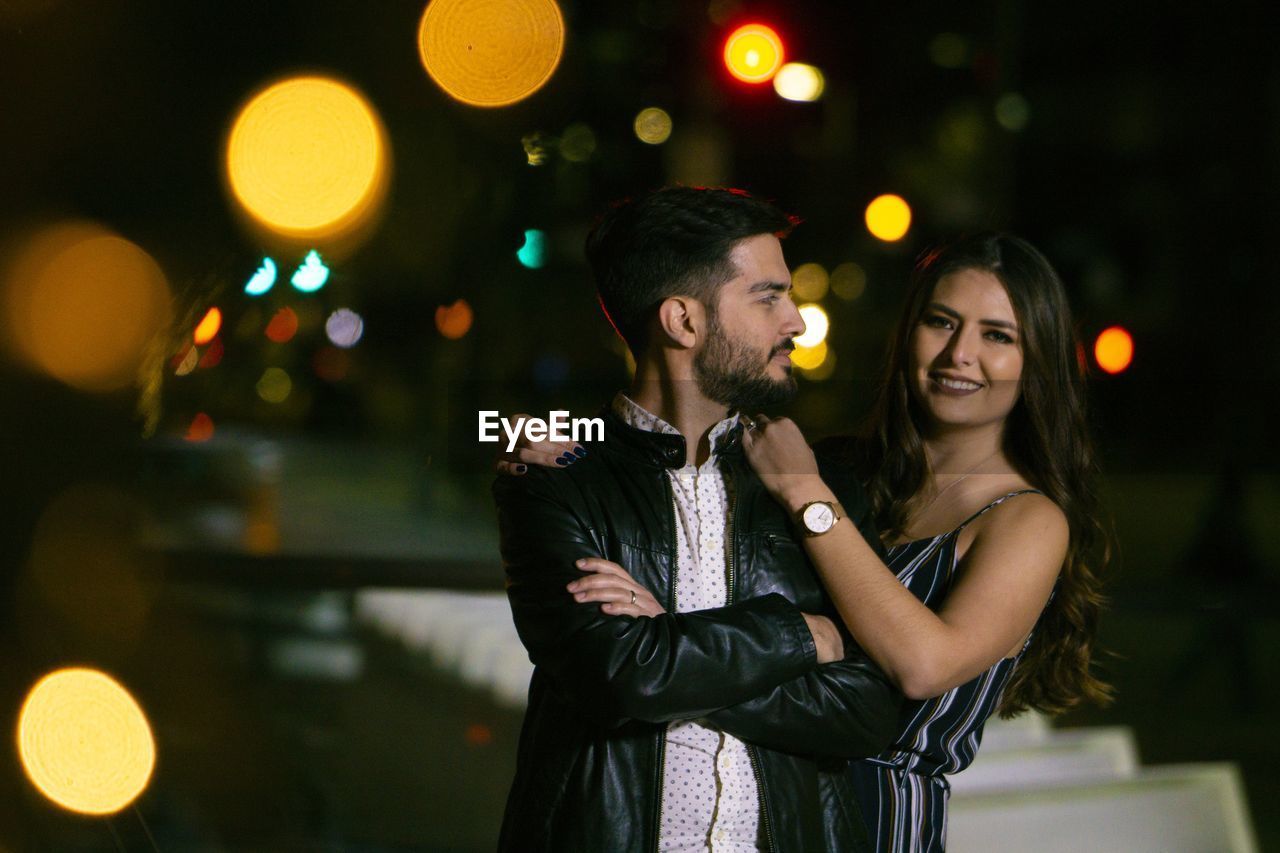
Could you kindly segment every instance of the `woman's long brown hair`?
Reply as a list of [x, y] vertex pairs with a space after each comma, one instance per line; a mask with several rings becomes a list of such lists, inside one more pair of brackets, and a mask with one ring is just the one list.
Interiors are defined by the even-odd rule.
[[1097, 468], [1087, 416], [1084, 361], [1061, 280], [1042, 254], [1023, 239], [1004, 234], [986, 233], [969, 237], [925, 255], [917, 265], [908, 299], [893, 338], [860, 462], [877, 521], [887, 540], [901, 536], [913, 501], [925, 485], [928, 472], [923, 440], [924, 414], [909, 389], [908, 355], [910, 339], [941, 277], [964, 269], [989, 272], [1001, 281], [1011, 300], [1021, 331], [1024, 362], [1019, 400], [1007, 418], [1003, 449], [1020, 474], [1061, 508], [1069, 522], [1069, 547], [1055, 590], [1037, 624], [1031, 642], [1003, 694], [998, 711], [1005, 718], [1031, 708], [1055, 715], [1085, 700], [1104, 705], [1111, 699], [1112, 688], [1091, 671], [1091, 662], [1102, 596], [1100, 576], [1110, 559], [1110, 533], [1102, 518], [1096, 495]]

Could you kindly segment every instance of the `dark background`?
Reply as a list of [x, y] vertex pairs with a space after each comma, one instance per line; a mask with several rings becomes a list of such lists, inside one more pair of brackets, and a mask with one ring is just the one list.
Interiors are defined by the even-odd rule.
[[[359, 310], [367, 327], [345, 380], [326, 382], [306, 369], [324, 336], [313, 328], [283, 348], [229, 333], [223, 364], [182, 378], [165, 368], [158, 396], [81, 394], [1, 360], [4, 507], [0, 522], [0, 635], [5, 640], [0, 716], [10, 726], [25, 690], [41, 672], [75, 661], [102, 666], [130, 683], [156, 725], [162, 758], [150, 791], [111, 825], [60, 813], [33, 793], [8, 750], [0, 761], [0, 850], [145, 848], [144, 820], [161, 849], [486, 849], [510, 771], [517, 717], [354, 624], [346, 636], [369, 661], [360, 680], [343, 684], [281, 676], [254, 650], [296, 627], [289, 611], [367, 585], [501, 589], [487, 493], [492, 446], [474, 442], [475, 410], [590, 412], [628, 377], [622, 351], [596, 305], [579, 247], [592, 218], [609, 200], [674, 180], [743, 186], [804, 217], [785, 247], [790, 264], [856, 262], [867, 272], [867, 292], [853, 303], [827, 298], [837, 370], [826, 382], [806, 381], [793, 414], [813, 436], [849, 429], [863, 415], [876, 366], [914, 258], [932, 242], [975, 228], [1011, 229], [1044, 249], [1066, 280], [1086, 346], [1103, 327], [1123, 324], [1137, 341], [1133, 367], [1116, 377], [1094, 370], [1091, 388], [1107, 498], [1120, 538], [1102, 637], [1117, 704], [1070, 714], [1065, 724], [1133, 724], [1146, 762], [1231, 759], [1242, 764], [1262, 847], [1277, 843], [1272, 716], [1276, 695], [1277, 454], [1268, 406], [1280, 372], [1280, 298], [1274, 285], [1280, 156], [1280, 71], [1273, 18], [1261, 3], [1179, 7], [1097, 2], [714, 3], [655, 0], [562, 3], [569, 39], [556, 76], [536, 95], [507, 109], [477, 110], [448, 99], [421, 70], [414, 42], [421, 2], [196, 3], [0, 1], [0, 239], [59, 217], [96, 220], [147, 249], [168, 274], [182, 335], [209, 305], [221, 305], [230, 330], [259, 310], [239, 291], [268, 248], [240, 226], [220, 176], [225, 132], [240, 103], [261, 85], [295, 71], [328, 72], [362, 89], [387, 126], [394, 163], [385, 215], [369, 242], [340, 262], [315, 304]], [[827, 91], [818, 103], [793, 103], [729, 79], [718, 56], [727, 31], [750, 18], [771, 22], [785, 38], [789, 57], [823, 69]], [[124, 555], [131, 593], [91, 560], [52, 597], [25, 571], [38, 523], [71, 487], [81, 529]], [[284, 546], [250, 554], [197, 534], [212, 511], [250, 518], [266, 501]], [[901, 243], [879, 243], [861, 224], [864, 206], [882, 191], [907, 197], [916, 218]], [[263, 404], [252, 387], [268, 363], [292, 368], [296, 392], [285, 405]], [[665, 146], [640, 144], [631, 122], [648, 105], [667, 109], [676, 129]], [[475, 309], [472, 331], [454, 342], [435, 331], [435, 310], [461, 298]], [[548, 233], [547, 265], [526, 270], [514, 256], [530, 227]], [[574, 124], [589, 127], [596, 145], [585, 162], [565, 159], [557, 143]], [[995, 103], [1008, 92], [1025, 97], [1030, 120], [1017, 132], [996, 121]], [[197, 411], [214, 418], [216, 439], [199, 447], [180, 440]], [[251, 475], [259, 447], [274, 447], [284, 460], [262, 484]], [[936, 63], [937, 37], [950, 33], [962, 50], [955, 68]], [[537, 133], [549, 156], [532, 167], [521, 140]], [[264, 305], [298, 301], [279, 285]]]

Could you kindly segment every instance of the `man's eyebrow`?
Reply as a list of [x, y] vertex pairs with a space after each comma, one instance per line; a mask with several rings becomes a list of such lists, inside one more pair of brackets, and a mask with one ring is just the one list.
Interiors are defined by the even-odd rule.
[[[982, 325], [1006, 329], [1013, 331], [1017, 331], [1017, 324], [1008, 321], [996, 319], [982, 319], [977, 321]], [[956, 320], [963, 320], [962, 316], [955, 310], [941, 303], [933, 302], [927, 307], [932, 310], [945, 314]]]
[[760, 281], [751, 285], [748, 290], [748, 293], [754, 293], [766, 291], [773, 291], [786, 292], [791, 289], [791, 282]]

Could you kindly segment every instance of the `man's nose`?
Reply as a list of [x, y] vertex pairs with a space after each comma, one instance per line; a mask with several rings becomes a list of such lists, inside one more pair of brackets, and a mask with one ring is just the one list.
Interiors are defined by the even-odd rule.
[[806, 324], [794, 301], [787, 300], [787, 312], [782, 329], [780, 330], [782, 334], [788, 337], [796, 337], [803, 334], [806, 329]]

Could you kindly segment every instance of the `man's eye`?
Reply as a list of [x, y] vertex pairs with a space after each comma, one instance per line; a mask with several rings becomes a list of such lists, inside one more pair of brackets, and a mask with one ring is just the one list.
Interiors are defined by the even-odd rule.
[[765, 304], [773, 304], [779, 301], [780, 297], [776, 294], [772, 294], [765, 297], [760, 301]]

